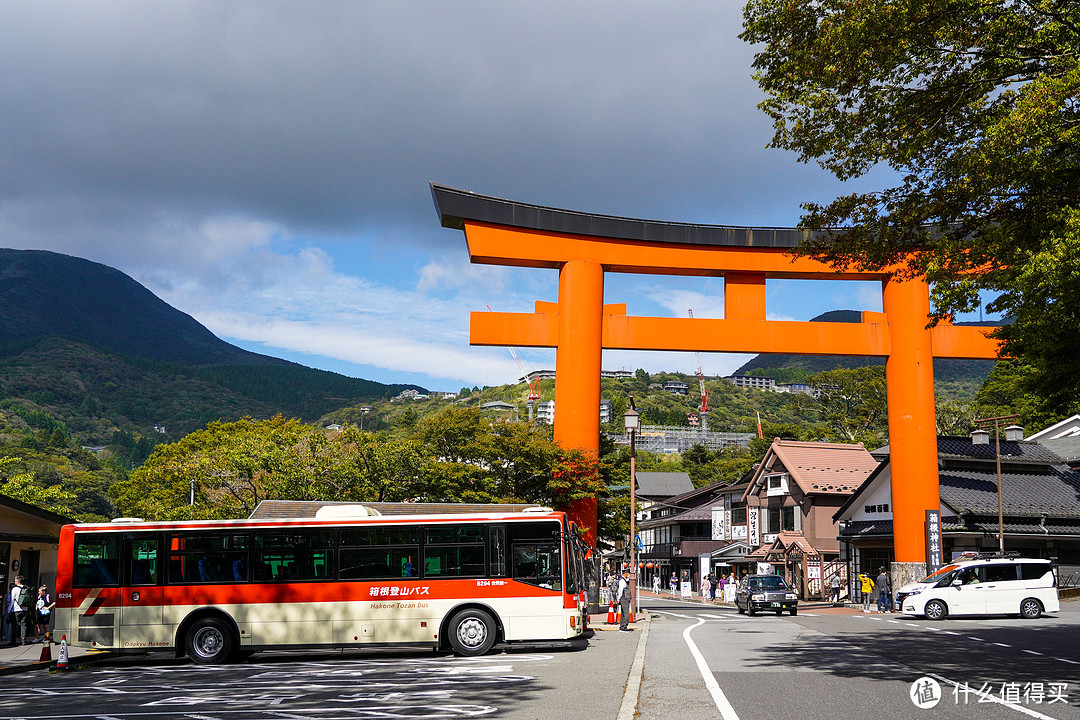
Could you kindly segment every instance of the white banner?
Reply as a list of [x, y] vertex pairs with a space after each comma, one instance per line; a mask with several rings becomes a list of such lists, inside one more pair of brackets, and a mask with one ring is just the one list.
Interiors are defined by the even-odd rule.
[[723, 507], [712, 509], [712, 530], [711, 539], [716, 540], [721, 540], [725, 538], [726, 524], [726, 512]]
[[759, 531], [758, 516], [758, 507], [747, 507], [748, 527], [748, 543], [751, 548], [757, 548], [761, 543]]

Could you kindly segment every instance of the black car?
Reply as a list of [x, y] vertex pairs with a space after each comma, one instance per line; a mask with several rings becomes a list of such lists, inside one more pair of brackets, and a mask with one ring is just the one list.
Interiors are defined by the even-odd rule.
[[759, 611], [772, 611], [779, 615], [786, 611], [793, 616], [797, 614], [798, 597], [795, 592], [781, 576], [771, 575], [750, 575], [743, 578], [736, 593], [735, 602], [738, 612], [754, 615]]

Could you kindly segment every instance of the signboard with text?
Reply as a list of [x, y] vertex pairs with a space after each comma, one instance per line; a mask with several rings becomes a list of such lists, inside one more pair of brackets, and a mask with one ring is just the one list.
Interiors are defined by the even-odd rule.
[[758, 516], [758, 507], [747, 507], [748, 529], [748, 543], [751, 548], [755, 548], [761, 544], [759, 533]]
[[930, 574], [942, 567], [942, 542], [940, 510], [926, 510], [926, 535], [927, 569]]

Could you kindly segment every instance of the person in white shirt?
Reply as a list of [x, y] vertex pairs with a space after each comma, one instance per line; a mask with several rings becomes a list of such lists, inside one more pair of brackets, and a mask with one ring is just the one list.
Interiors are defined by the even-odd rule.
[[32, 602], [32, 596], [30, 590], [24, 583], [24, 578], [20, 575], [15, 577], [15, 585], [10, 592], [10, 600], [13, 610], [14, 624], [12, 628], [12, 634], [11, 645], [25, 644], [26, 640], [27, 622], [28, 612]]

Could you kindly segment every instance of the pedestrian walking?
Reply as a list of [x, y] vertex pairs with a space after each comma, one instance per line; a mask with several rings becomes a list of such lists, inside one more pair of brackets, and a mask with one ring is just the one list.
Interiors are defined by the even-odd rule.
[[703, 600], [709, 600], [710, 598], [711, 585], [710, 580], [708, 575], [702, 578], [701, 588], [701, 592]]
[[674, 597], [677, 595], [678, 581], [676, 573], [673, 571], [670, 577], [669, 582], [672, 595]]
[[620, 608], [620, 625], [619, 630], [625, 632], [631, 631], [628, 626], [630, 611], [631, 596], [629, 584], [629, 569], [624, 569], [622, 575], [619, 579], [618, 588], [618, 596]]
[[884, 566], [882, 566], [876, 581], [876, 586], [878, 594], [878, 612], [883, 613], [887, 611], [892, 612], [891, 591], [891, 585], [889, 577]]
[[863, 609], [863, 613], [870, 613], [870, 605], [874, 587], [874, 581], [864, 572], [859, 574], [858, 578], [862, 595]]
[[831, 600], [832, 604], [837, 605], [840, 603], [841, 583], [839, 572], [835, 572], [832, 577], [830, 582], [831, 592]]
[[32, 595], [29, 587], [25, 586], [23, 576], [19, 575], [15, 577], [15, 583], [9, 596], [11, 601], [12, 612], [14, 617], [12, 631], [11, 645], [25, 644], [28, 621], [29, 610], [32, 605]]
[[652, 590], [655, 594], [659, 595], [661, 591], [661, 582], [659, 572], [653, 576], [652, 583]]

